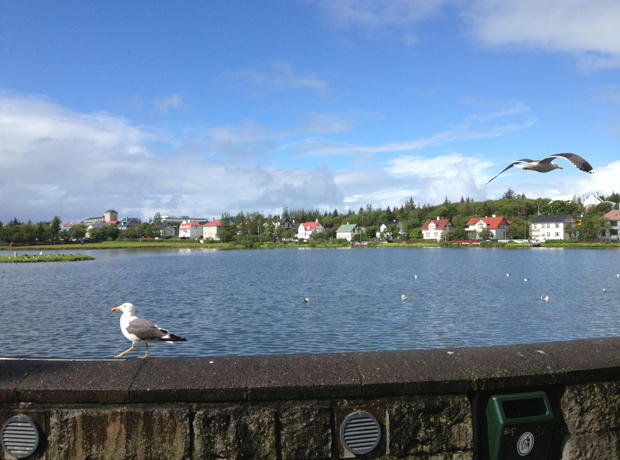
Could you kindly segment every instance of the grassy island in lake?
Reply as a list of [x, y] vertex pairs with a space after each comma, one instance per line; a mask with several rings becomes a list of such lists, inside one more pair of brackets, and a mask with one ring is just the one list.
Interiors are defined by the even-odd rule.
[[90, 256], [84, 255], [56, 254], [44, 254], [40, 255], [28, 255], [6, 256], [0, 256], [0, 263], [26, 263], [49, 262], [65, 262], [89, 260], [94, 260], [94, 258]]

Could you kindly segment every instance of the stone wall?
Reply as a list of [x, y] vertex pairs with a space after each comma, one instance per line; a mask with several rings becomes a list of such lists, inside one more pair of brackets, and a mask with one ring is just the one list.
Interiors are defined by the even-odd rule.
[[[385, 459], [467, 460], [487, 457], [480, 447], [480, 419], [477, 402], [494, 394], [538, 390], [546, 390], [556, 416], [549, 459], [620, 459], [620, 338], [596, 339], [509, 346], [357, 353], [194, 358], [94, 360], [26, 360], [0, 359], [0, 425], [17, 413], [31, 416], [41, 429], [41, 444], [33, 459], [225, 459], [318, 460], [356, 457], [341, 444], [339, 429], [347, 414], [359, 410], [371, 413], [381, 424], [382, 438], [376, 449], [364, 458]], [[11, 458], [3, 451], [1, 458]]]

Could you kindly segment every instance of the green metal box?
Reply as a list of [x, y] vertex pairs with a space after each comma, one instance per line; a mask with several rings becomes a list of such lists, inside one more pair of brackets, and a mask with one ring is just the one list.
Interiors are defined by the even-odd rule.
[[486, 412], [490, 460], [510, 460], [514, 459], [547, 460], [553, 426], [554, 416], [546, 393], [542, 391], [533, 392], [492, 396], [488, 401]]

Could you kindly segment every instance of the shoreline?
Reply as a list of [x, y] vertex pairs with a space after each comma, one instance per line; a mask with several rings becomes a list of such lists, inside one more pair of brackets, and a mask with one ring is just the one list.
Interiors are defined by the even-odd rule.
[[316, 242], [304, 243], [254, 243], [251, 247], [230, 243], [206, 243], [202, 244], [194, 240], [155, 240], [151, 242], [133, 242], [117, 241], [81, 244], [30, 245], [18, 246], [0, 245], [0, 251], [52, 251], [81, 250], [132, 249], [150, 250], [163, 249], [200, 249], [223, 250], [268, 249], [312, 249], [316, 248], [327, 249], [361, 249], [401, 247], [412, 248], [470, 248], [474, 247], [487, 248], [521, 249], [556, 248], [579, 249], [620, 249], [620, 243], [600, 242], [602, 243], [560, 242], [555, 241], [536, 246], [529, 243], [504, 243], [484, 241], [479, 244], [466, 244], [460, 245], [454, 242], [429, 243], [381, 243], [371, 242], [366, 246], [358, 246], [354, 244], [330, 243], [325, 244]]

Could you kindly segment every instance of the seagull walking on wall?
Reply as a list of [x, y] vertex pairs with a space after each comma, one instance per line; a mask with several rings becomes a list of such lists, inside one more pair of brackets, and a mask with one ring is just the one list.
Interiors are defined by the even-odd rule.
[[185, 341], [188, 339], [177, 336], [149, 321], [135, 316], [135, 308], [133, 304], [129, 303], [125, 303], [120, 306], [113, 308], [112, 311], [122, 311], [123, 313], [120, 319], [120, 325], [123, 335], [132, 342], [132, 347], [114, 358], [119, 358], [133, 349], [135, 344], [146, 344], [146, 354], [140, 358], [148, 358], [148, 343], [154, 341], [163, 341], [168, 342]]
[[489, 180], [485, 185], [489, 183], [504, 172], [513, 167], [517, 167], [526, 170], [531, 170], [543, 173], [549, 172], [555, 169], [564, 169], [552, 161], [558, 158], [563, 158], [567, 160], [580, 170], [589, 173], [593, 173], [593, 168], [585, 159], [578, 155], [571, 153], [558, 153], [536, 161], [529, 159], [522, 159], [514, 162], [508, 166], [498, 174]]

